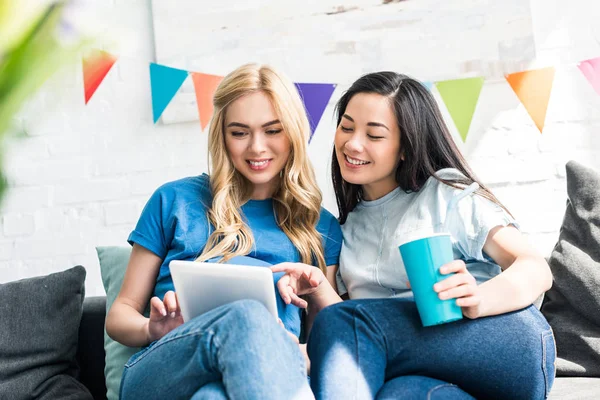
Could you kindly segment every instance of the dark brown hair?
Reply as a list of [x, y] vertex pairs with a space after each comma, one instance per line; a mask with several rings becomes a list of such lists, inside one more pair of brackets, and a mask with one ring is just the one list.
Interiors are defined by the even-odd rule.
[[[432, 176], [445, 184], [458, 188], [463, 188], [476, 181], [480, 187], [476, 193], [490, 200], [506, 209], [491, 192], [475, 176], [452, 138], [440, 112], [437, 103], [429, 91], [422, 83], [405, 75], [387, 71], [366, 74], [352, 84], [336, 104], [336, 114], [338, 127], [351, 98], [358, 93], [375, 93], [389, 98], [397, 121], [401, 137], [401, 151], [404, 159], [400, 161], [395, 174], [396, 181], [401, 189], [407, 192], [418, 192], [428, 179]], [[332, 159], [332, 179], [339, 212], [339, 220], [342, 225], [349, 214], [363, 197], [361, 185], [351, 184], [342, 178], [336, 152], [334, 147]], [[443, 168], [455, 168], [463, 174], [466, 179], [454, 180], [442, 180], [434, 174]]]

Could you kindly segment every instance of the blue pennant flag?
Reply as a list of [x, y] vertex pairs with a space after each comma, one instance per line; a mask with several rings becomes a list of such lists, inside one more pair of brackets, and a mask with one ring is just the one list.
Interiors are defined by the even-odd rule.
[[154, 123], [156, 123], [187, 77], [189, 72], [161, 65], [154, 63], [150, 63], [150, 74], [152, 98], [152, 103]]

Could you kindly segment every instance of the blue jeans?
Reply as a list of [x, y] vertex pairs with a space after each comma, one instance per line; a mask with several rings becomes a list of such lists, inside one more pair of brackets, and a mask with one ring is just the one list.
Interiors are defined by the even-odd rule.
[[[456, 322], [426, 328], [422, 327], [414, 301], [405, 299], [366, 299], [348, 301], [325, 308], [316, 317], [308, 342], [308, 351], [311, 361], [311, 386], [317, 399], [426, 398], [478, 398], [543, 399], [548, 395], [555, 376], [555, 344], [551, 328], [538, 310], [533, 306], [514, 312], [472, 320], [465, 319]], [[446, 396], [453, 390], [453, 396]]]
[[299, 348], [261, 303], [251, 300], [242, 300], [220, 307], [202, 315], [180, 326], [132, 357], [125, 366], [121, 384], [121, 399], [228, 399], [257, 399], [312, 398], [306, 375], [306, 365]]

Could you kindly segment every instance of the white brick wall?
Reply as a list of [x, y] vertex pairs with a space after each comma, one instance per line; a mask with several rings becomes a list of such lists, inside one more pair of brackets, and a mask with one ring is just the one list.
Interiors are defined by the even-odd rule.
[[[151, 192], [166, 181], [206, 171], [206, 134], [201, 132], [198, 122], [152, 125], [148, 62], [155, 59], [149, 2], [145, 0], [120, 0], [98, 3], [98, 18], [104, 21], [106, 33], [119, 32], [104, 47], [122, 55], [88, 105], [84, 107], [81, 68], [75, 65], [51, 81], [27, 106], [18, 121], [27, 136], [10, 144], [4, 166], [10, 186], [0, 211], [0, 282], [62, 270], [76, 264], [83, 264], [88, 272], [86, 287], [88, 295], [103, 294], [95, 245], [126, 245], [125, 241]], [[530, 0], [537, 60], [531, 67], [559, 64], [543, 136], [539, 134], [507, 83], [499, 79], [485, 82], [467, 143], [459, 144], [476, 172], [511, 210], [534, 245], [547, 255], [556, 241], [566, 199], [564, 163], [571, 158], [600, 169], [600, 98], [570, 63], [600, 55], [600, 30], [591, 16], [600, 14], [600, 7], [594, 0], [572, 0], [567, 7], [557, 0]], [[409, 72], [415, 63], [422, 65], [421, 77], [437, 79], [458, 77], [474, 67], [469, 64], [449, 77], [443, 61], [455, 57], [456, 44], [430, 43], [421, 37], [394, 37], [392, 25], [372, 29], [378, 23], [370, 8], [342, 18], [366, 21], [364, 31], [357, 28], [355, 37], [331, 36], [331, 51], [325, 55], [307, 45], [305, 54], [280, 61], [293, 79], [326, 81], [340, 76], [330, 65], [348, 64], [343, 76], [349, 80], [380, 65]], [[324, 115], [309, 150], [325, 195], [325, 207], [336, 210], [328, 174], [333, 129], [333, 104], [346, 87], [342, 81]], [[215, 51], [227, 52], [206, 61], [213, 69], [222, 61], [231, 66], [260, 57], [270, 61], [278, 56], [262, 42], [254, 45], [265, 47], [261, 55], [216, 30], [213, 37]], [[511, 27], [500, 6], [483, 10], [486, 14], [463, 16], [459, 0], [454, 0], [448, 30], [473, 29], [488, 23], [490, 35]], [[314, 22], [326, 22], [325, 17], [298, 13], [288, 27], [310, 30]], [[211, 2], [213, 20], [233, 12], [240, 2]], [[336, 32], [341, 23], [322, 25], [323, 32]], [[508, 51], [500, 46], [496, 49], [464, 49], [464, 53], [486, 51]], [[173, 38], [186, 36], [186, 30], [172, 32]], [[406, 6], [418, 5], [420, 0], [407, 0]], [[359, 0], [355, 3], [366, 4], [373, 1]], [[426, 50], [424, 44], [440, 51]]]

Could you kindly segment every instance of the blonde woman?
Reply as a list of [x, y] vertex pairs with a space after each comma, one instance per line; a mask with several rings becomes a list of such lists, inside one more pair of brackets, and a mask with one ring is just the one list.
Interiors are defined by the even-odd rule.
[[[188, 260], [234, 262], [244, 257], [242, 262], [269, 265], [287, 262], [302, 262], [316, 266], [326, 273], [337, 265], [341, 244], [341, 230], [335, 218], [320, 206], [321, 196], [306, 152], [309, 124], [299, 95], [292, 82], [270, 67], [248, 64], [237, 69], [224, 78], [214, 96], [214, 112], [209, 134], [210, 177], [206, 175], [186, 178], [163, 185], [150, 198], [129, 240], [133, 248], [122, 288], [107, 316], [106, 329], [112, 338], [128, 346], [147, 346], [126, 363], [121, 386], [121, 399], [208, 398], [273, 399], [313, 397], [307, 384], [305, 360], [297, 341], [300, 329], [300, 310], [277, 299], [284, 330], [260, 303], [249, 301], [240, 301], [223, 306], [183, 324], [168, 266], [171, 260]], [[149, 300], [151, 308], [149, 319], [141, 315]]]

